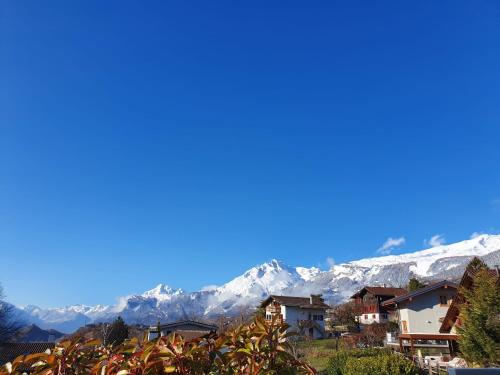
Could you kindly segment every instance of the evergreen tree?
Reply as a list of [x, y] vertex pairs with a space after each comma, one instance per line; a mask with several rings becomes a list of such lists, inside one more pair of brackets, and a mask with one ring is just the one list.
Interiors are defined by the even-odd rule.
[[477, 272], [473, 280], [473, 287], [469, 289], [465, 289], [460, 291], [463, 295], [465, 301], [460, 308], [459, 318], [460, 324], [457, 328], [459, 335], [458, 341], [462, 355], [467, 362], [472, 365], [480, 365], [486, 367], [496, 364], [500, 364], [500, 284], [497, 277], [485, 267], [481, 267]]
[[127, 339], [129, 334], [129, 329], [128, 327], [120, 316], [118, 316], [111, 326], [108, 338], [108, 342], [113, 346], [120, 345], [123, 341]]
[[415, 291], [422, 288], [426, 286], [426, 285], [421, 282], [416, 278], [411, 278], [409, 281], [407, 288], [408, 291], [411, 292]]

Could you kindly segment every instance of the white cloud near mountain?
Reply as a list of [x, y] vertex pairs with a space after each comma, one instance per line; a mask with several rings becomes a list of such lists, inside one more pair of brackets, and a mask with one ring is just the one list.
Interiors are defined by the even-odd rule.
[[444, 245], [446, 242], [446, 240], [442, 234], [437, 234], [435, 235], [434, 235], [429, 239], [424, 240], [424, 245], [427, 246], [434, 247]]
[[380, 254], [386, 255], [390, 254], [393, 250], [404, 245], [406, 241], [405, 237], [394, 238], [390, 237], [384, 242], [382, 246], [377, 249], [377, 253]]
[[326, 263], [329, 270], [330, 269], [336, 264], [335, 259], [331, 257], [327, 257], [326, 259]]
[[477, 231], [473, 232], [470, 236], [470, 239], [474, 239], [484, 234], [484, 232], [478, 232]]

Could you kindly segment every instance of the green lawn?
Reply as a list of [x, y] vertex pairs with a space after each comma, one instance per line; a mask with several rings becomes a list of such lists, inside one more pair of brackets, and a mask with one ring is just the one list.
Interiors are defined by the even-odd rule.
[[[328, 360], [331, 356], [336, 350], [336, 339], [324, 339], [322, 340], [318, 340], [302, 341], [297, 343], [297, 348], [302, 360], [308, 363], [317, 369], [321, 373], [325, 371], [327, 366]], [[339, 349], [341, 344], [339, 339]]]

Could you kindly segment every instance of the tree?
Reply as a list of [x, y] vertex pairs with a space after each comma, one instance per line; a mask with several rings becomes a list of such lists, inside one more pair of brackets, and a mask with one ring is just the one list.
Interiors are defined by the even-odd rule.
[[352, 301], [339, 305], [333, 308], [331, 314], [331, 319], [332, 325], [338, 324], [347, 326], [350, 332], [359, 331], [359, 324], [356, 319], [357, 316], [361, 315], [361, 308], [353, 301]]
[[15, 339], [21, 328], [22, 324], [16, 316], [15, 311], [13, 305], [10, 304], [4, 301], [4, 296], [2, 287], [0, 284], [0, 343], [3, 343], [11, 341]]
[[422, 288], [426, 286], [426, 285], [416, 278], [411, 278], [407, 286], [407, 290], [410, 292], [412, 292]]
[[498, 275], [494, 275], [487, 267], [481, 267], [476, 273], [473, 279], [473, 284], [472, 288], [459, 290], [465, 302], [461, 305], [458, 319], [460, 323], [457, 327], [457, 331], [460, 335], [458, 340], [461, 352], [465, 360], [470, 364], [477, 364], [485, 367], [489, 367], [493, 364], [500, 364], [500, 285]]
[[120, 345], [123, 341], [127, 339], [129, 334], [129, 329], [122, 318], [119, 315], [112, 324], [109, 332], [108, 339], [108, 343], [115, 346]]
[[111, 325], [108, 323], [102, 323], [100, 326], [100, 334], [102, 341], [103, 345], [105, 345], [105, 346], [109, 344], [109, 339], [111, 331]]
[[361, 340], [363, 344], [370, 347], [383, 346], [383, 342], [386, 337], [386, 333], [388, 332], [388, 325], [385, 323], [371, 323], [373, 324], [364, 325], [363, 329], [361, 332]]

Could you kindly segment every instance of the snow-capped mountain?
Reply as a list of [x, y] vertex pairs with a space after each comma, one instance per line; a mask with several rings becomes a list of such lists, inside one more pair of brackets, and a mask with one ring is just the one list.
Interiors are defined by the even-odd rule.
[[347, 300], [353, 293], [364, 285], [380, 285], [405, 286], [411, 276], [431, 280], [447, 278], [454, 279], [460, 277], [467, 263], [475, 256], [481, 256], [491, 267], [500, 263], [500, 235], [481, 235], [472, 239], [448, 245], [444, 245], [411, 253], [363, 259], [332, 266], [327, 272], [317, 268], [291, 267], [278, 260], [274, 260], [252, 268], [224, 285], [208, 287], [196, 292], [187, 292], [162, 284], [140, 295], [121, 297], [115, 305], [105, 305], [90, 306], [78, 305], [61, 308], [53, 308], [45, 309], [34, 306], [28, 306], [18, 309], [21, 317], [29, 323], [34, 323], [44, 328], [54, 328], [68, 333], [86, 323], [113, 320], [118, 314], [130, 323], [154, 324], [159, 320], [166, 321], [194, 317], [210, 318], [222, 314], [238, 314], [244, 309], [255, 307], [268, 294], [288, 294], [300, 296], [321, 293], [329, 303], [337, 303]]
[[159, 284], [154, 288], [142, 294], [143, 297], [148, 298], [154, 298], [158, 301], [168, 301], [177, 296], [184, 294], [184, 291], [181, 289], [174, 289], [169, 286], [165, 284]]

